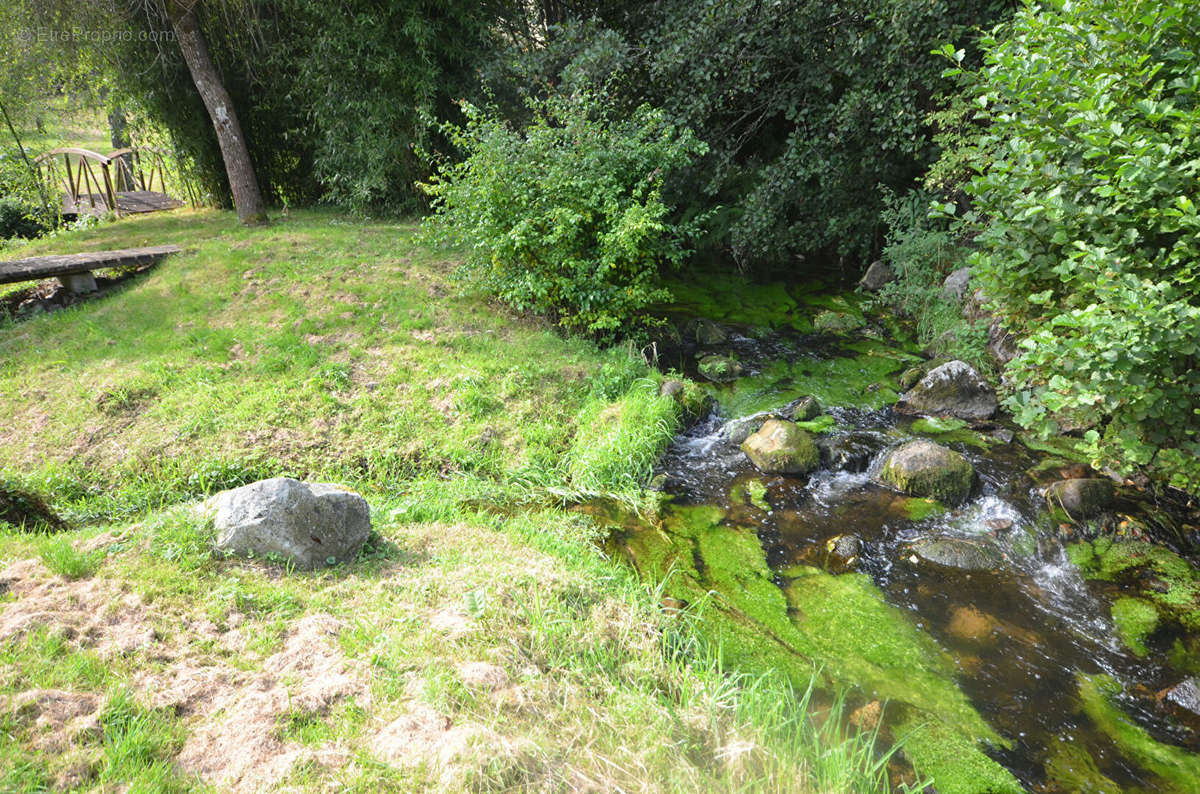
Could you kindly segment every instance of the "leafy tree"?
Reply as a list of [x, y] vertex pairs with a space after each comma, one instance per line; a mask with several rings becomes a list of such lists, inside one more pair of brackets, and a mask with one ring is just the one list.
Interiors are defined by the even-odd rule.
[[937, 105], [943, 62], [930, 51], [943, 40], [969, 40], [973, 26], [993, 24], [1008, 4], [954, 0], [842, 0], [828, 4], [796, 0], [658, 0], [646, 3], [596, 3], [582, 8], [582, 18], [552, 30], [540, 47], [524, 44], [508, 54], [494, 84], [502, 97], [505, 83], [568, 90], [592, 80], [629, 109], [645, 101], [662, 108], [674, 123], [692, 128], [709, 146], [709, 155], [674, 190], [693, 213], [721, 205], [713, 227], [713, 243], [743, 265], [789, 272], [828, 265], [854, 272], [882, 245], [883, 184], [901, 194], [937, 156], [924, 116]]
[[977, 233], [973, 270], [995, 307], [1028, 336], [1021, 355], [1007, 367], [1014, 388], [1006, 403], [1020, 423], [1048, 434], [1081, 428], [1097, 463], [1127, 473], [1141, 466], [1156, 469], [1180, 486], [1200, 492], [1200, 260], [1200, 62], [1200, 32], [1190, 3], [1113, 0], [1051, 0], [1019, 11], [1012, 24], [984, 40], [985, 64], [973, 77], [986, 131], [977, 148], [980, 174], [965, 187], [974, 205], [966, 219]]

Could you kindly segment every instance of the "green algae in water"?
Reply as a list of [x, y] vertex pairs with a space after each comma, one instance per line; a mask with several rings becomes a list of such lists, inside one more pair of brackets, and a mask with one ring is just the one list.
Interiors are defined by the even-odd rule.
[[[631, 534], [626, 544], [640, 572], [649, 579], [664, 580], [667, 593], [692, 605], [702, 604], [703, 626], [729, 663], [746, 672], [778, 671], [803, 686], [817, 667], [833, 686], [855, 686], [875, 697], [907, 705], [914, 719], [896, 731], [916, 767], [926, 773], [936, 773], [938, 789], [946, 794], [1020, 791], [1014, 778], [979, 749], [980, 742], [1003, 743], [955, 685], [953, 660], [901, 610], [888, 604], [868, 577], [859, 573], [836, 576], [800, 565], [788, 570], [791, 580], [783, 591], [777, 585], [753, 528], [725, 526], [723, 509], [711, 506], [671, 508], [662, 526]], [[938, 741], [907, 743], [919, 725], [941, 737]]]
[[1186, 630], [1192, 632], [1200, 631], [1200, 573], [1187, 561], [1167, 548], [1149, 542], [1106, 538], [1099, 538], [1090, 542], [1085, 541], [1067, 546], [1067, 556], [1088, 578], [1121, 583], [1136, 583], [1148, 569], [1166, 589], [1145, 588], [1140, 596], [1158, 606], [1164, 616], [1175, 620]]
[[1112, 618], [1118, 634], [1124, 643], [1136, 656], [1143, 657], [1149, 652], [1145, 644], [1145, 640], [1157, 627], [1159, 620], [1158, 610], [1150, 603], [1139, 598], [1121, 597], [1114, 602], [1111, 609]]
[[1101, 773], [1094, 760], [1083, 746], [1075, 742], [1060, 739], [1056, 741], [1051, 755], [1045, 766], [1047, 778], [1058, 784], [1058, 790], [1074, 792], [1088, 792], [1092, 794], [1121, 794], [1122, 788]]
[[1125, 756], [1158, 776], [1167, 787], [1157, 790], [1183, 793], [1195, 791], [1196, 783], [1200, 778], [1200, 757], [1183, 749], [1156, 741], [1149, 733], [1133, 722], [1110, 700], [1121, 691], [1120, 684], [1110, 676], [1102, 674], [1090, 676], [1080, 674], [1078, 678], [1081, 703], [1084, 711], [1098, 729], [1108, 736]]
[[915, 497], [910, 497], [904, 501], [904, 508], [907, 515], [911, 520], [918, 521], [946, 513], [946, 507], [940, 502], [934, 499]]
[[746, 491], [752, 504], [765, 511], [770, 511], [770, 506], [765, 499], [766, 491], [766, 487], [760, 480], [751, 480], [746, 487]]
[[836, 420], [832, 416], [825, 414], [811, 420], [795, 421], [796, 426], [804, 430], [814, 433], [824, 433], [836, 426]]
[[914, 763], [920, 773], [931, 779], [937, 791], [946, 794], [1023, 794], [1024, 790], [1016, 779], [1005, 769], [979, 750], [973, 741], [946, 724], [930, 720], [926, 715], [910, 709], [906, 716], [898, 721], [894, 731], [901, 739], [901, 749]]
[[727, 416], [745, 416], [776, 409], [785, 404], [806, 395], [814, 396], [823, 405], [856, 406], [877, 409], [896, 402], [900, 396], [888, 385], [890, 375], [903, 366], [908, 354], [899, 353], [874, 340], [862, 340], [847, 347], [854, 354], [823, 359], [804, 357], [793, 362], [778, 360], [769, 363], [756, 375], [739, 378], [726, 386], [710, 386], [710, 392]]

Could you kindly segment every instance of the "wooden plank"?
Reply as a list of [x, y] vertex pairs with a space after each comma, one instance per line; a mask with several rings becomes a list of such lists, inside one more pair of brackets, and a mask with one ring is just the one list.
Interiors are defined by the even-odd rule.
[[141, 248], [36, 257], [0, 262], [0, 284], [20, 282], [87, 272], [106, 268], [139, 266], [155, 263], [168, 255], [183, 250], [178, 246], [168, 245]]

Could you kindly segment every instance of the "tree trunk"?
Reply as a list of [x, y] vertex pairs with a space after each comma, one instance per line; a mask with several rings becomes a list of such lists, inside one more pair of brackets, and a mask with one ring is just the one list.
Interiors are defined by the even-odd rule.
[[194, 9], [199, 0], [167, 0], [168, 14], [177, 40], [193, 80], [213, 123], [221, 150], [239, 221], [248, 225], [266, 224], [268, 220], [262, 196], [234, 107], [211, 58], [205, 39], [199, 29]]

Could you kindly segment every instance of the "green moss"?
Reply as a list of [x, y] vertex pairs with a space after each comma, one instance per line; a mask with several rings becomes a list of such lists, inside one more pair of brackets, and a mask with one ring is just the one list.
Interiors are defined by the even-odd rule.
[[1167, 653], [1167, 659], [1172, 668], [1180, 672], [1193, 675], [1200, 673], [1200, 637], [1191, 634], [1190, 636], [1175, 639]]
[[1157, 626], [1159, 621], [1158, 610], [1151, 604], [1141, 599], [1128, 597], [1123, 597], [1116, 600], [1110, 609], [1118, 635], [1129, 649], [1139, 656], [1145, 656], [1148, 652], [1144, 642]]
[[1095, 794], [1121, 794], [1121, 788], [1101, 773], [1094, 760], [1082, 745], [1072, 741], [1060, 740], [1055, 743], [1045, 767], [1047, 778], [1057, 784], [1057, 790], [1076, 792], [1091, 792]]
[[1154, 583], [1154, 587], [1145, 586], [1140, 594], [1142, 598], [1156, 605], [1163, 617], [1173, 620], [1190, 632], [1200, 631], [1200, 573], [1187, 561], [1167, 548], [1149, 542], [1100, 538], [1090, 542], [1086, 541], [1070, 545], [1067, 550], [1069, 559], [1080, 568], [1086, 577], [1136, 586], [1148, 584], [1147, 579]]
[[865, 320], [862, 316], [840, 311], [825, 310], [818, 313], [813, 320], [813, 326], [815, 330], [830, 333], [845, 333], [857, 330], [865, 325]]
[[815, 433], [823, 433], [836, 426], [836, 418], [826, 414], [811, 420], [795, 421], [796, 426], [804, 430]]
[[823, 406], [858, 406], [877, 409], [896, 402], [900, 397], [888, 384], [890, 376], [914, 358], [877, 340], [862, 339], [843, 346], [847, 355], [821, 359], [805, 357], [792, 361], [780, 359], [765, 364], [757, 375], [738, 379], [726, 386], [709, 386], [709, 390], [728, 416], [745, 416], [771, 410], [806, 395], [814, 396]]
[[700, 374], [709, 380], [719, 383], [723, 383], [735, 380], [743, 374], [745, 368], [734, 357], [718, 355], [709, 355], [700, 360], [697, 367]]
[[927, 720], [918, 712], [911, 712], [899, 722], [895, 729], [902, 742], [902, 750], [912, 760], [920, 773], [928, 777], [940, 794], [967, 794], [977, 792], [992, 794], [1020, 794], [1024, 790], [1016, 779], [1005, 769], [979, 750], [971, 740], [942, 723]]
[[[860, 574], [832, 575], [804, 565], [773, 573], [767, 565], [762, 547], [753, 528], [724, 526], [722, 509], [707, 506], [673, 508], [660, 528], [632, 534], [626, 544], [641, 573], [655, 580], [667, 576], [666, 588], [672, 596], [692, 604], [701, 604], [705, 630], [721, 646], [724, 657], [739, 669], [753, 673], [775, 668], [802, 684], [818, 665], [832, 686], [856, 686], [873, 697], [907, 705], [913, 718], [897, 732], [918, 769], [939, 772], [947, 782], [938, 781], [939, 790], [952, 794], [1019, 790], [1009, 774], [979, 750], [979, 742], [1001, 742], [955, 685], [953, 660], [901, 610], [888, 604], [868, 577]], [[909, 745], [908, 735], [921, 725], [933, 725], [937, 736], [953, 737], [953, 756], [945, 754], [946, 740]], [[776, 573], [789, 581], [782, 591], [775, 581]]]
[[930, 437], [944, 444], [963, 444], [985, 450], [989, 449], [996, 441], [990, 437], [969, 429], [968, 425], [964, 420], [953, 418], [921, 418], [911, 423], [910, 430], [914, 433]]
[[746, 486], [746, 491], [751, 503], [755, 506], [765, 511], [770, 511], [770, 506], [765, 499], [766, 491], [766, 487], [760, 480], [751, 480]]
[[1030, 432], [1018, 432], [1016, 438], [1025, 446], [1031, 450], [1074, 462], [1087, 462], [1087, 457], [1081, 448], [1081, 442], [1069, 437], [1061, 436], [1050, 438], [1041, 438]]
[[905, 500], [904, 507], [906, 513], [911, 520], [917, 521], [941, 514], [946, 511], [946, 507], [938, 501], [933, 499], [913, 497]]
[[1166, 786], [1159, 791], [1190, 792], [1195, 790], [1196, 781], [1200, 779], [1200, 757], [1183, 749], [1157, 742], [1143, 728], [1134, 724], [1110, 699], [1120, 692], [1120, 684], [1109, 676], [1101, 674], [1093, 676], [1079, 675], [1079, 684], [1081, 703], [1084, 711], [1098, 729], [1107, 735], [1128, 758], [1160, 777]]

